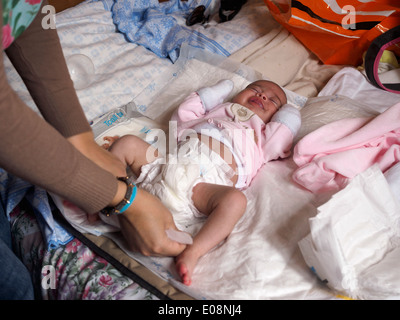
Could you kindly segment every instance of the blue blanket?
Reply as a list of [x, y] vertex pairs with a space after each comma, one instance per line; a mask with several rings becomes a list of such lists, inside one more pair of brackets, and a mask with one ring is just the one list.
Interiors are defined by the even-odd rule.
[[8, 217], [24, 197], [29, 202], [34, 212], [48, 248], [51, 249], [67, 243], [73, 239], [73, 236], [70, 234], [53, 219], [52, 208], [48, 197], [48, 193], [43, 189], [27, 182], [8, 173], [4, 170], [0, 168], [0, 194], [1, 204], [5, 210]]
[[[185, 23], [187, 16], [198, 6], [203, 4], [206, 8], [206, 12], [214, 11], [219, 8], [219, 1], [215, 0], [190, 0], [186, 1], [176, 0], [172, 0], [160, 3], [158, 0], [101, 0], [107, 10], [111, 11], [114, 22], [119, 32], [123, 33], [129, 41], [143, 46], [162, 58], [168, 58], [174, 63], [179, 56], [180, 45], [185, 42], [198, 48], [202, 48], [224, 56], [229, 56], [230, 52], [224, 47], [224, 43], [219, 43], [219, 41], [208, 37], [205, 28], [200, 28], [196, 25], [192, 27], [187, 27]], [[223, 33], [220, 38], [223, 39]]]

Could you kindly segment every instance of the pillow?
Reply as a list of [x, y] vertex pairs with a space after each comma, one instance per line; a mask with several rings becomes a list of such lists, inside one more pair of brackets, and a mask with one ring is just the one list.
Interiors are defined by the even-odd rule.
[[304, 107], [300, 111], [302, 120], [302, 124], [295, 142], [297, 142], [306, 135], [322, 126], [332, 122], [346, 118], [369, 117], [375, 116], [380, 113], [372, 107], [347, 97], [339, 95], [333, 95], [331, 96], [326, 96], [311, 98], [308, 99]]

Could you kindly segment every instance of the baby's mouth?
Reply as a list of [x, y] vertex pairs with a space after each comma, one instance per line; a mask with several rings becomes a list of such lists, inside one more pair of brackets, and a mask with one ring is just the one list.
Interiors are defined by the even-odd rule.
[[256, 97], [252, 97], [249, 101], [252, 105], [257, 106], [262, 109], [264, 110], [264, 105], [262, 100]]

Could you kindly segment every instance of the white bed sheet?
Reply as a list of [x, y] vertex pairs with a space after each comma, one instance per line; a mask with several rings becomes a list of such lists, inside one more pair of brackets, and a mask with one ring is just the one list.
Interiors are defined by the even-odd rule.
[[[129, 254], [172, 284], [196, 298], [223, 299], [336, 299], [338, 295], [317, 279], [307, 266], [297, 244], [310, 233], [310, 220], [316, 216], [321, 205], [330, 199], [332, 194], [314, 195], [293, 183], [292, 174], [296, 168], [291, 158], [285, 160], [270, 162], [262, 168], [250, 188], [245, 191], [249, 201], [246, 213], [223, 245], [216, 248], [203, 257], [196, 268], [192, 286], [188, 287], [182, 285], [177, 279], [172, 258], [144, 258], [125, 249]], [[337, 84], [335, 77], [328, 83], [325, 92], [333, 95], [310, 98], [304, 104], [298, 106], [301, 110], [304, 122], [300, 137], [324, 124], [347, 117], [373, 116], [384, 110], [399, 98], [379, 89], [369, 86], [368, 82], [362, 82], [357, 69], [345, 69], [338, 76], [346, 75], [353, 87], [362, 84], [367, 88], [365, 97], [362, 92], [353, 99], [345, 96], [346, 90], [327, 91]], [[196, 59], [186, 60], [184, 68], [166, 90], [155, 96], [149, 107], [149, 112], [156, 110], [157, 120], [164, 125], [172, 111], [186, 94], [197, 87], [216, 82], [220, 79], [228, 77], [234, 80], [236, 90], [248, 82], [261, 75], [244, 66], [234, 68], [235, 64], [219, 65]], [[185, 231], [189, 232], [201, 227], [202, 221], [197, 221]], [[124, 241], [115, 233], [111, 237], [124, 249]], [[301, 101], [301, 95], [291, 95], [290, 102]], [[390, 293], [382, 291], [374, 297], [386, 297]], [[395, 269], [385, 273], [389, 278], [395, 276]], [[365, 100], [366, 97], [375, 96], [376, 100]], [[364, 192], [361, 187], [358, 192]]]
[[[290, 157], [286, 160], [274, 161], [266, 164], [260, 171], [251, 186], [245, 192], [248, 198], [248, 205], [246, 213], [225, 242], [201, 258], [196, 268], [192, 284], [189, 288], [179, 282], [172, 258], [149, 258], [129, 251], [119, 233], [106, 234], [112, 239], [132, 257], [146, 266], [155, 273], [181, 290], [198, 299], [334, 299], [341, 297], [320, 281], [307, 265], [297, 244], [310, 233], [310, 220], [317, 216], [320, 206], [330, 199], [331, 194], [315, 195], [293, 183], [292, 176], [296, 166]], [[260, 75], [243, 66], [235, 68], [230, 64], [225, 68], [197, 59], [186, 60], [182, 70], [168, 89], [154, 95], [154, 100], [149, 106], [149, 112], [154, 109], [161, 126], [166, 124], [169, 115], [179, 103], [193, 88], [228, 77], [234, 80], [236, 91], [250, 80], [242, 75], [248, 76], [251, 80]], [[379, 113], [379, 108], [337, 94], [332, 96], [317, 97], [308, 99], [304, 106], [300, 106], [304, 122], [300, 135], [304, 135], [322, 125], [346, 117], [373, 115]], [[202, 221], [196, 221], [184, 231], [193, 232], [202, 226]], [[121, 133], [117, 127], [114, 133]], [[375, 92], [380, 93], [385, 97], [385, 92]], [[293, 100], [300, 100], [297, 95]], [[206, 79], [203, 74], [209, 75]]]
[[[177, 276], [172, 258], [164, 258], [146, 257], [129, 251], [119, 233], [104, 233], [120, 245], [130, 256], [144, 264], [151, 270], [183, 291], [196, 298], [205, 299], [329, 299], [336, 297], [327, 287], [322, 285], [306, 265], [297, 244], [309, 231], [308, 218], [314, 216], [316, 211], [314, 195], [294, 184], [291, 178], [295, 165], [290, 158], [286, 160], [270, 162], [262, 168], [250, 188], [245, 191], [248, 198], [247, 211], [223, 245], [219, 246], [200, 259], [193, 278], [193, 284], [189, 287], [183, 285]], [[148, 115], [156, 116], [161, 128], [168, 125], [169, 115], [190, 92], [202, 86], [213, 84], [224, 78], [232, 79], [235, 85], [233, 93], [262, 75], [246, 67], [223, 60], [218, 64], [194, 58], [186, 59], [181, 71], [168, 86], [168, 90], [164, 90], [154, 95], [147, 111]], [[183, 230], [193, 234], [202, 226], [204, 220], [194, 220], [192, 225]], [[59, 208], [70, 221], [72, 216], [77, 217], [79, 211], [70, 212], [71, 206]], [[304, 97], [291, 93], [288, 100], [295, 105], [297, 100], [305, 102]], [[112, 135], [120, 133], [120, 127], [107, 133]], [[93, 229], [104, 231], [104, 226], [95, 225]], [[289, 195], [292, 202], [286, 201]], [[86, 228], [91, 228], [86, 224]]]

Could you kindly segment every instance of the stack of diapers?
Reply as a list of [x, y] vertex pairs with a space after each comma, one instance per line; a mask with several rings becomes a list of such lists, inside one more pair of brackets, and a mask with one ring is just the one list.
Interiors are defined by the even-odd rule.
[[400, 162], [399, 162], [393, 166], [384, 173], [386, 179], [388, 183], [395, 198], [400, 202]]
[[92, 129], [96, 141], [99, 145], [103, 145], [105, 142], [103, 138], [107, 136], [122, 136], [128, 134], [136, 135], [150, 143], [153, 143], [156, 138], [165, 134], [163, 129], [162, 131], [161, 125], [140, 113], [137, 108], [135, 102], [131, 101], [131, 102], [121, 107], [113, 109], [92, 121], [91, 124]]
[[400, 260], [400, 162], [390, 169], [384, 175], [376, 164], [357, 176], [342, 190], [337, 193], [327, 202], [318, 208], [318, 214], [309, 220], [311, 233], [298, 243], [306, 263], [330, 288], [341, 294], [357, 299], [400, 299], [400, 270], [397, 265]]

